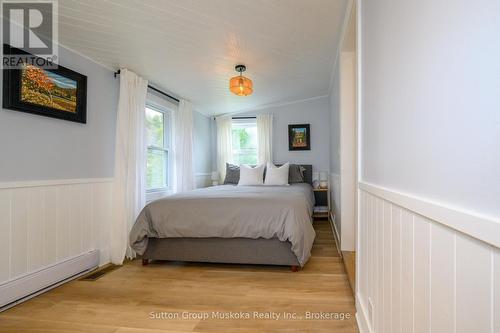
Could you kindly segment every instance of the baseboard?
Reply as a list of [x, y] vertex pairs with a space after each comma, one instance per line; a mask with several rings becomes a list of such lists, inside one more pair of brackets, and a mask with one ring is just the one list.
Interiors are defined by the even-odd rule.
[[358, 327], [360, 333], [371, 333], [373, 332], [371, 328], [370, 322], [368, 319], [368, 315], [366, 309], [360, 300], [360, 299], [359, 295], [356, 295], [356, 319]]
[[44, 268], [39, 270], [0, 284], [0, 312], [17, 304], [66, 282], [75, 278], [82, 274], [87, 272], [97, 267], [99, 263], [99, 250], [94, 250]]
[[337, 246], [337, 250], [340, 256], [342, 257], [342, 255], [340, 239], [335, 222], [335, 216], [330, 211], [330, 222], [334, 237], [335, 242]]

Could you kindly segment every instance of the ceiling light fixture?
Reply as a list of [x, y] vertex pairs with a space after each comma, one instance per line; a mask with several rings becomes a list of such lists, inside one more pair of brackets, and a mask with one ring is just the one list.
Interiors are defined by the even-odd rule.
[[252, 80], [242, 75], [242, 74], [246, 69], [246, 65], [236, 65], [235, 70], [241, 74], [232, 78], [230, 80], [229, 88], [231, 92], [239, 96], [245, 96], [253, 94], [253, 85]]

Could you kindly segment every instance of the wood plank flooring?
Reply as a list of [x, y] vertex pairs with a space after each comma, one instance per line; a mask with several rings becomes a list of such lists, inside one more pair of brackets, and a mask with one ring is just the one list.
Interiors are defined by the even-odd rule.
[[[355, 321], [355, 305], [344, 268], [334, 243], [330, 227], [327, 221], [317, 221], [315, 225], [317, 236], [312, 252], [312, 257], [303, 270], [293, 274], [288, 267], [189, 263], [155, 262], [145, 267], [141, 266], [140, 260], [133, 261], [95, 281], [73, 281], [8, 310], [0, 314], [0, 332], [45, 332], [125, 333], [224, 332], [334, 332], [345, 333], [358, 332]], [[264, 316], [270, 312], [281, 315], [278, 320], [254, 318], [255, 312]], [[307, 312], [329, 314], [335, 318], [306, 318]], [[249, 315], [250, 319], [219, 318], [212, 312], [218, 312], [223, 316]], [[335, 314], [350, 317], [341, 321]], [[292, 318], [283, 319], [284, 313]], [[192, 315], [184, 320], [183, 315]], [[166, 319], [170, 316], [178, 317], [171, 319]]]
[[342, 254], [345, 268], [351, 287], [352, 288], [354, 294], [355, 288], [355, 271], [356, 253], [353, 251], [342, 251]]

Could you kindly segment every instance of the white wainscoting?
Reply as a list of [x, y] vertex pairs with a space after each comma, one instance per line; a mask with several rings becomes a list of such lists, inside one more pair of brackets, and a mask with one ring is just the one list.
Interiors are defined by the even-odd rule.
[[211, 180], [211, 173], [196, 173], [195, 176], [195, 187], [197, 188], [201, 188], [211, 186], [212, 181]]
[[[496, 220], [474, 215], [368, 184], [360, 184], [360, 195], [356, 301], [358, 322], [361, 332], [384, 333], [403, 332], [424, 333], [428, 332], [439, 333], [487, 333], [500, 332], [500, 253], [498, 240], [500, 236], [500, 223]], [[488, 235], [485, 230], [494, 233]], [[469, 233], [471, 226], [474, 232]]]
[[75, 257], [93, 250], [99, 250], [100, 255], [99, 262], [101, 266], [109, 262], [109, 250], [112, 179], [87, 179], [40, 181], [13, 183], [0, 183], [0, 285], [6, 284], [12, 281]]

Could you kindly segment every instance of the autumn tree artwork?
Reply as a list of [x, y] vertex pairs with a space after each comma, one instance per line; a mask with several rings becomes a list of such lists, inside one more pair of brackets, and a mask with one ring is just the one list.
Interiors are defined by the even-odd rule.
[[9, 110], [85, 124], [87, 120], [87, 76], [55, 63], [48, 67], [39, 66], [40, 58], [4, 43], [4, 56], [21, 56], [21, 62], [14, 68], [3, 68], [2, 105], [3, 109]]
[[32, 104], [51, 108], [72, 113], [76, 113], [77, 101], [77, 82], [73, 80], [35, 66], [29, 65], [25, 65], [22, 70], [21, 77], [21, 92], [20, 97], [21, 101]]

